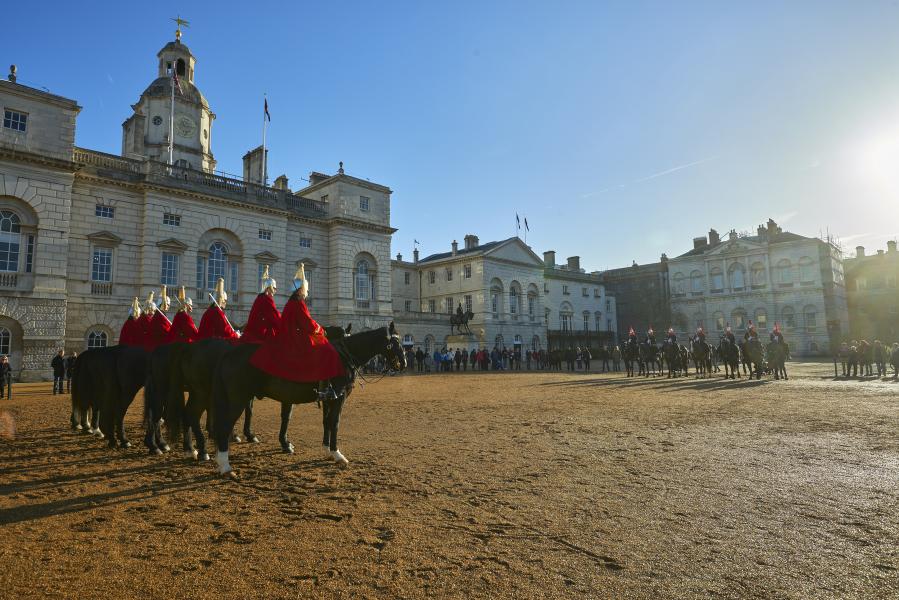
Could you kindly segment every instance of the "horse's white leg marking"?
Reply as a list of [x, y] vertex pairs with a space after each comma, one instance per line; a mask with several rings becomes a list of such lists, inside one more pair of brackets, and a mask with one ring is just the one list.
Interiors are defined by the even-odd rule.
[[332, 457], [339, 467], [344, 468], [348, 466], [349, 462], [339, 450], [334, 450], [336, 451], [330, 452], [331, 457]]
[[218, 465], [219, 474], [224, 475], [229, 473], [233, 470], [229, 463], [227, 451], [218, 451], [216, 455], [216, 461]]

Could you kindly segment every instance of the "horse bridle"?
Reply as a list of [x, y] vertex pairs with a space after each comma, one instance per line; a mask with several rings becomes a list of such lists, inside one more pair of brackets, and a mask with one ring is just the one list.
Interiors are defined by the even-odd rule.
[[[374, 383], [380, 381], [387, 373], [398, 372], [402, 370], [398, 358], [393, 356], [393, 365], [381, 374], [381, 377], [373, 381], [367, 379], [362, 371], [362, 364], [353, 355], [345, 344], [340, 344], [340, 348], [336, 348], [338, 355], [342, 358], [344, 363], [349, 365], [350, 371], [350, 377], [351, 384], [358, 377], [363, 383]], [[388, 344], [384, 350], [388, 350], [393, 342], [399, 344], [399, 336], [393, 333], [388, 339]]]

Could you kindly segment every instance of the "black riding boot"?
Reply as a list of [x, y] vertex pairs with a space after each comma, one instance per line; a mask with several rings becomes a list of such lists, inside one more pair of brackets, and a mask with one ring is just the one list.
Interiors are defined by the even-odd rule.
[[337, 395], [335, 391], [328, 381], [320, 381], [317, 392], [318, 394], [318, 398], [320, 401], [337, 400]]

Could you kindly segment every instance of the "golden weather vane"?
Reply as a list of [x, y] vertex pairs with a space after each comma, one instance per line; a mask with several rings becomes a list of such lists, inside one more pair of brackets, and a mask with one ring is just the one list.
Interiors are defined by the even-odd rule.
[[180, 41], [182, 33], [181, 28], [182, 26], [189, 27], [189, 21], [180, 18], [180, 14], [175, 18], [171, 18], [172, 21], [176, 22], [177, 26], [176, 33], [176, 40]]

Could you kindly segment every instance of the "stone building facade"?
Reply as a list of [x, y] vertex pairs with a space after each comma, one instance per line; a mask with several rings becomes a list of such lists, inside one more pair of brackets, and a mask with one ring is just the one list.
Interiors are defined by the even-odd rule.
[[586, 347], [594, 349], [616, 343], [617, 333], [616, 298], [607, 294], [599, 273], [587, 273], [580, 265], [580, 257], [569, 257], [564, 265], [556, 264], [555, 251], [546, 251], [544, 255], [544, 276], [545, 312], [548, 345], [549, 349], [576, 347]]
[[671, 321], [669, 284], [668, 279], [668, 258], [663, 253], [659, 262], [641, 265], [635, 262], [629, 267], [607, 270], [599, 273], [599, 280], [604, 284], [606, 293], [614, 299], [616, 309], [617, 331], [620, 339], [622, 335], [626, 336], [631, 326], [642, 337], [650, 327], [658, 329]]
[[858, 340], [864, 339], [871, 342], [876, 339], [891, 343], [899, 340], [899, 293], [897, 293], [897, 281], [899, 281], [899, 254], [896, 241], [888, 241], [886, 253], [881, 249], [875, 254], [867, 255], [863, 246], [856, 247], [856, 256], [844, 260], [850, 329], [847, 337]]
[[462, 248], [454, 241], [449, 252], [434, 254], [419, 260], [417, 249], [412, 262], [404, 261], [400, 255], [393, 263], [393, 303], [398, 327], [406, 334], [406, 343], [430, 351], [448, 346], [451, 331], [449, 319], [459, 305], [475, 314], [469, 325], [474, 337], [472, 346], [491, 348], [498, 347], [545, 348], [546, 336], [543, 283], [543, 261], [517, 237], [481, 244], [476, 235], [467, 235]]
[[760, 334], [766, 339], [775, 322], [779, 323], [794, 355], [812, 355], [829, 351], [832, 339], [836, 340], [848, 330], [848, 314], [841, 251], [833, 243], [784, 231], [772, 220], [760, 227], [755, 236], [740, 236], [732, 230], [723, 241], [714, 229], [706, 236], [695, 238], [693, 250], [668, 261], [671, 302], [671, 322], [679, 336], [688, 336], [701, 326], [717, 341], [729, 323], [738, 336], [744, 333], [750, 320], [755, 323]]
[[[268, 264], [280, 285], [276, 303], [284, 305], [297, 263], [305, 261], [313, 312], [322, 323], [347, 324], [361, 329], [383, 325], [392, 318], [390, 263], [390, 188], [345, 174], [342, 165], [334, 175], [311, 173], [309, 185], [292, 192], [285, 175], [276, 179], [274, 188], [258, 184], [252, 175], [257, 164], [245, 164], [246, 178], [237, 179], [215, 174], [210, 131], [215, 115], [196, 85], [195, 61], [189, 49], [176, 40], [159, 51], [156, 77], [133, 106], [133, 113], [123, 124], [122, 157], [75, 147], [77, 102], [9, 81], [0, 81], [0, 107], [5, 115], [0, 132], [0, 353], [10, 354], [14, 374], [25, 381], [49, 377], [49, 360], [62, 344], [69, 351], [115, 343], [133, 297], [144, 298], [163, 283], [173, 287], [185, 285], [201, 313], [218, 276], [224, 277], [229, 295], [228, 316], [236, 326], [244, 322], [258, 289], [261, 271]], [[176, 96], [175, 122], [171, 128], [171, 69], [178, 73], [182, 89]], [[168, 164], [169, 131], [175, 130], [173, 164]], [[261, 150], [248, 153], [244, 161], [263, 160]]]

